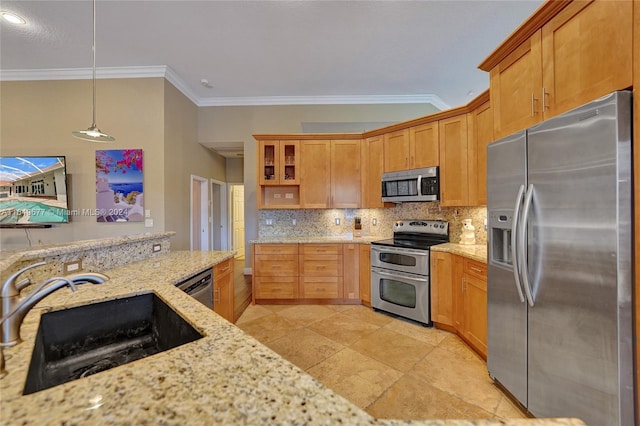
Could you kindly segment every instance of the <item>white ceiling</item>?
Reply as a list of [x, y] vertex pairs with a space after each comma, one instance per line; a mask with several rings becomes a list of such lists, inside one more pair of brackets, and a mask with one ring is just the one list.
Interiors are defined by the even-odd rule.
[[[98, 0], [96, 49], [98, 76], [120, 77], [164, 75], [199, 106], [217, 105], [430, 102], [442, 109], [466, 103], [488, 87], [488, 74], [475, 68], [503, 40], [541, 4], [542, 0], [462, 1], [388, 1], [322, 0], [282, 1]], [[0, 1], [0, 9], [17, 13], [27, 20], [26, 26], [12, 26], [5, 22], [0, 23], [0, 80], [73, 78], [91, 78], [92, 0]], [[202, 86], [201, 79], [206, 79], [212, 87]]]

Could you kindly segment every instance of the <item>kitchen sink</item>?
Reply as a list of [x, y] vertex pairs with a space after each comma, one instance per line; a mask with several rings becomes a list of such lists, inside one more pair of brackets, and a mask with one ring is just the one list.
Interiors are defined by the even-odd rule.
[[154, 293], [153, 292], [46, 313], [42, 315], [38, 330], [23, 394], [29, 394], [110, 369], [197, 340], [203, 336], [168, 305]]

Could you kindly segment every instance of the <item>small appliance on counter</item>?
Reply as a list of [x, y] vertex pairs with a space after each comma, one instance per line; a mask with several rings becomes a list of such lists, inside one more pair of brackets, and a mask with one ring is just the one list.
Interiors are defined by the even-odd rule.
[[428, 326], [432, 325], [430, 315], [430, 281], [429, 277], [430, 251], [430, 246], [449, 242], [448, 222], [437, 220], [401, 220], [394, 223], [394, 234], [392, 239], [371, 242], [371, 304], [374, 309], [384, 311], [419, 322]]

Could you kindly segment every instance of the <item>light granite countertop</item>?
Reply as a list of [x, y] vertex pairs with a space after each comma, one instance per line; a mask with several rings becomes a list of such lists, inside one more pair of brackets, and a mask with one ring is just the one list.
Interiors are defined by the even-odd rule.
[[[502, 421], [434, 420], [414, 421], [376, 420], [281, 357], [174, 286], [177, 281], [232, 257], [232, 252], [179, 252], [105, 271], [111, 279], [102, 285], [81, 284], [75, 293], [62, 289], [47, 297], [27, 315], [21, 329], [22, 343], [12, 348], [5, 349], [7, 375], [0, 380], [0, 400], [2, 424], [63, 424], [70, 425], [123, 424], [204, 425], [223, 424], [227, 425], [338, 424], [362, 425], [489, 426], [505, 425]], [[154, 292], [177, 311], [206, 337], [197, 341], [81, 379], [28, 395], [22, 393], [40, 315], [52, 309], [60, 309], [148, 292]], [[515, 426], [582, 426], [583, 422], [573, 419], [523, 419], [506, 423]]]
[[431, 250], [441, 252], [446, 252], [458, 255], [472, 259], [483, 263], [487, 263], [487, 245], [464, 245], [456, 243], [446, 243], [437, 245], [431, 247]]

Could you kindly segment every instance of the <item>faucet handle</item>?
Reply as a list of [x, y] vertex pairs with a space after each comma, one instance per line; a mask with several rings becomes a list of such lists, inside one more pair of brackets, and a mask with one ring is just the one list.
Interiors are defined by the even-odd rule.
[[31, 284], [31, 280], [27, 278], [15, 284], [15, 286], [18, 292], [19, 292], [24, 288]]
[[23, 288], [31, 282], [27, 282], [23, 281], [17, 284], [15, 282], [19, 275], [30, 269], [38, 267], [46, 264], [46, 262], [38, 262], [24, 267], [7, 278], [3, 284], [0, 294], [1, 297], [10, 297], [19, 295], [19, 290]]

